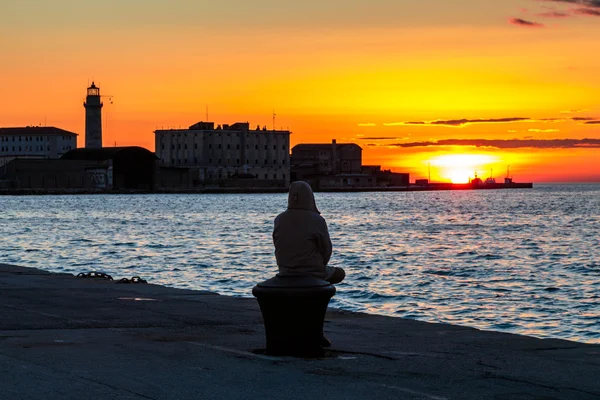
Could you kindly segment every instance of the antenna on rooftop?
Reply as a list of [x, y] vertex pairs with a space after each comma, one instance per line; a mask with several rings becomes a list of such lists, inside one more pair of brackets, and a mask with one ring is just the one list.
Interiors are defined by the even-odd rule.
[[432, 183], [431, 182], [431, 175], [430, 162], [428, 162], [428, 182]]
[[274, 108], [273, 111], [273, 116], [272, 114], [273, 122], [273, 130], [275, 130], [275, 122], [276, 116]]

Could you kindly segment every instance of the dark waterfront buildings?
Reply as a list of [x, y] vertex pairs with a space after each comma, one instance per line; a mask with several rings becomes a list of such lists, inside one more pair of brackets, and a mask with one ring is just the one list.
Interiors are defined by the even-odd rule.
[[17, 158], [24, 159], [59, 159], [64, 153], [77, 147], [77, 134], [55, 127], [28, 126], [26, 127], [8, 127], [0, 128], [0, 167]]
[[[215, 126], [214, 122], [199, 122], [186, 129], [155, 130], [155, 150], [161, 166], [166, 171], [159, 183], [163, 187], [173, 186], [173, 180], [162, 179], [169, 176], [186, 182], [181, 183], [191, 187], [206, 186], [271, 187], [288, 188], [290, 180], [289, 138], [290, 130], [270, 130], [263, 128], [250, 129], [250, 124], [246, 122]], [[188, 173], [187, 179], [180, 177]]]
[[292, 180], [302, 180], [307, 182], [316, 190], [387, 187], [392, 186], [409, 186], [409, 174], [402, 174], [394, 173], [388, 170], [382, 170], [380, 166], [362, 166], [362, 148], [355, 143], [339, 143], [334, 139], [331, 143], [315, 144], [298, 144], [292, 148], [291, 159], [291, 174]]

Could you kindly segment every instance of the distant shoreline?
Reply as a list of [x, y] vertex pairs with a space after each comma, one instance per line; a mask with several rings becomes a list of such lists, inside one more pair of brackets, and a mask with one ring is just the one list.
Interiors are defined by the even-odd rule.
[[[0, 189], [0, 195], [20, 196], [33, 195], [76, 195], [105, 194], [222, 194], [257, 194], [286, 193], [289, 191], [284, 188], [235, 188], [213, 187], [206, 187], [194, 189], [169, 189], [149, 191], [145, 190], [124, 189], [108, 190], [68, 189]], [[443, 183], [441, 184], [432, 184], [424, 186], [394, 187], [357, 187], [329, 188], [315, 189], [314, 192], [340, 193], [375, 192], [411, 192], [434, 191], [473, 190], [527, 189], [532, 189], [533, 183], [515, 183], [511, 185], [498, 184], [475, 187], [469, 184], [461, 184]]]

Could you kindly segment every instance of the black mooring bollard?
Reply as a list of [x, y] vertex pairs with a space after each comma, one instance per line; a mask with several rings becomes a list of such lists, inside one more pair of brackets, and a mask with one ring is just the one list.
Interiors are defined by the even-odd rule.
[[320, 357], [324, 355], [324, 351], [321, 345], [324, 319], [328, 304], [336, 291], [335, 287], [328, 282], [312, 276], [277, 276], [254, 286], [252, 293], [257, 299], [262, 313], [266, 335], [266, 353], [272, 355], [306, 357]]

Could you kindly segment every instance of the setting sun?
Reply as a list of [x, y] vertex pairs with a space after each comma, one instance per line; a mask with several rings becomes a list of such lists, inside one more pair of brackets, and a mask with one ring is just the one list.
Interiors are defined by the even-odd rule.
[[468, 183], [471, 178], [479, 171], [488, 170], [492, 164], [498, 162], [498, 158], [490, 155], [462, 154], [451, 154], [436, 157], [430, 160], [430, 165], [439, 170], [437, 174], [444, 180], [449, 180], [453, 183]]

